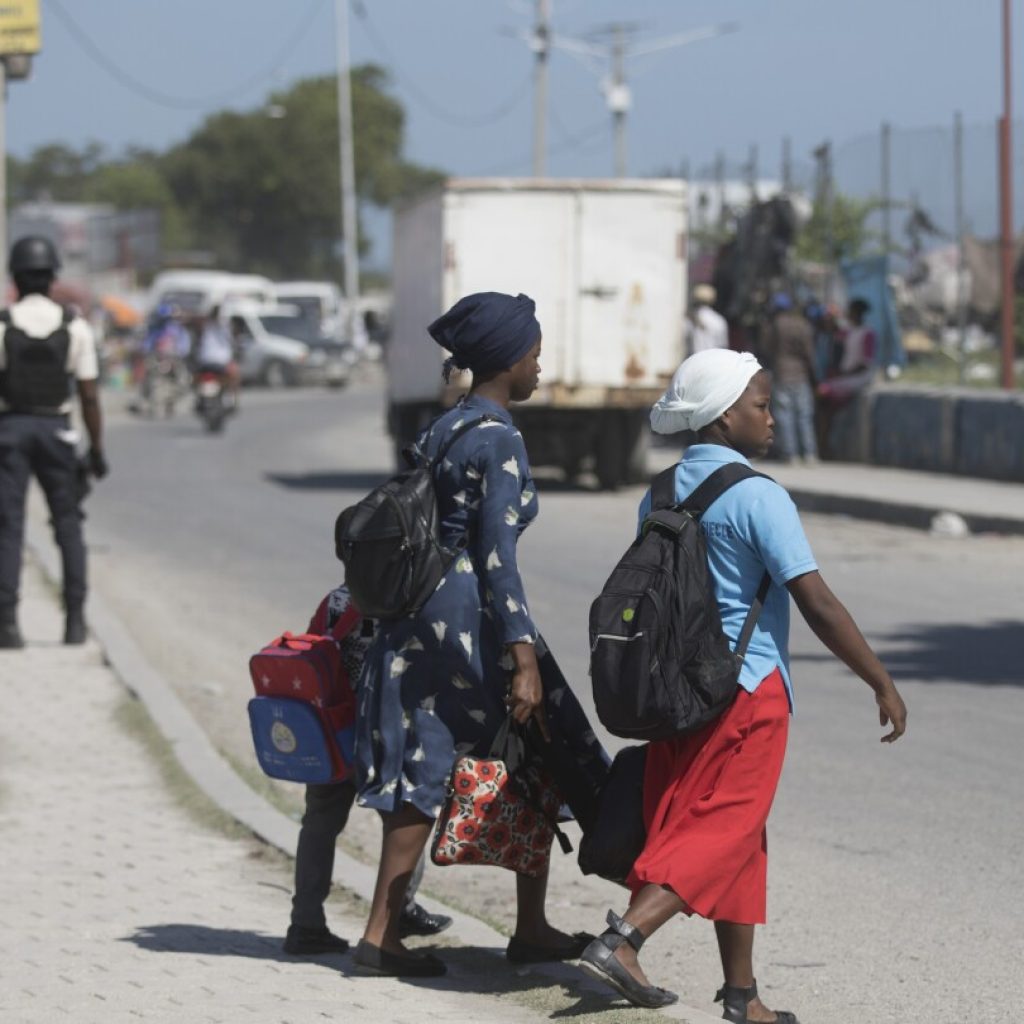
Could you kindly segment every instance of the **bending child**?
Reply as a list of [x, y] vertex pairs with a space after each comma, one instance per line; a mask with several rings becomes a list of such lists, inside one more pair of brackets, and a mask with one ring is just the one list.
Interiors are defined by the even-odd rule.
[[[347, 952], [350, 943], [331, 932], [327, 926], [324, 905], [330, 891], [337, 839], [345, 827], [356, 793], [354, 781], [345, 778], [342, 782], [306, 785], [305, 811], [301, 824], [295, 859], [295, 881], [290, 925], [284, 943], [284, 951], [293, 955], [312, 955]], [[401, 936], [438, 934], [451, 924], [450, 916], [431, 914], [415, 901], [416, 893], [423, 874], [424, 860], [422, 856], [407, 890], [399, 925]], [[365, 654], [376, 629], [375, 621], [351, 616], [352, 627], [337, 640], [348, 679], [355, 685], [359, 679]], [[324, 597], [310, 621], [307, 633], [331, 636], [352, 607], [348, 589], [342, 584]]]

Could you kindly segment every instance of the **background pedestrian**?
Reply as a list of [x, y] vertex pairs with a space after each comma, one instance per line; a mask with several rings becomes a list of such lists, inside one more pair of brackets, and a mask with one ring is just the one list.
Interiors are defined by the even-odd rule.
[[[29, 235], [16, 241], [10, 251], [9, 268], [19, 299], [0, 315], [0, 648], [21, 648], [24, 642], [17, 624], [26, 496], [32, 475], [39, 481], [48, 504], [54, 535], [62, 556], [65, 620], [64, 643], [77, 644], [85, 641], [86, 555], [82, 532], [83, 472], [100, 479], [109, 471], [102, 444], [102, 421], [98, 389], [98, 362], [93, 330], [82, 317], [61, 306], [48, 297], [61, 261], [50, 239]], [[70, 416], [76, 387], [90, 446], [84, 468], [80, 463], [77, 449], [78, 433], [72, 427]]]

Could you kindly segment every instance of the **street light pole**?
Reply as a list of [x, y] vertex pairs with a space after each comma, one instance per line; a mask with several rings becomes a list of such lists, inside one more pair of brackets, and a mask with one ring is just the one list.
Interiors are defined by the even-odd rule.
[[883, 122], [881, 130], [881, 191], [883, 234], [883, 251], [887, 257], [891, 251], [891, 125], [887, 122]]
[[548, 69], [550, 49], [550, 0], [537, 0], [537, 22], [532, 42], [536, 55], [535, 70], [533, 175], [538, 178], [545, 174], [546, 145], [546, 119], [548, 88]]
[[6, 109], [7, 95], [6, 62], [0, 57], [0, 252], [4, 253], [8, 252], [7, 237], [7, 186], [6, 165], [7, 161], [6, 144]]
[[1001, 264], [1002, 296], [1001, 334], [1002, 338], [1001, 383], [1004, 388], [1014, 388], [1014, 322], [1015, 316], [1013, 207], [1012, 164], [1011, 13], [1010, 0], [1003, 0], [1002, 27], [1004, 109], [1000, 127]]
[[965, 382], [966, 366], [967, 295], [966, 290], [965, 239], [963, 155], [963, 130], [961, 113], [957, 110], [954, 121], [954, 187], [956, 232], [958, 252], [957, 257], [957, 315], [958, 337], [958, 380], [961, 385]]
[[639, 26], [631, 23], [616, 23], [607, 27], [602, 34], [610, 35], [611, 43], [605, 44], [551, 34], [549, 38], [551, 45], [575, 54], [593, 67], [595, 62], [610, 61], [610, 72], [605, 78], [602, 86], [613, 122], [614, 172], [615, 177], [624, 177], [627, 171], [626, 117], [631, 105], [631, 93], [625, 77], [625, 63], [627, 59], [644, 56], [669, 48], [686, 45], [734, 31], [737, 26], [731, 23], [711, 26], [659, 39], [650, 43], [634, 46], [629, 44], [628, 35], [636, 31]]
[[344, 280], [348, 326], [348, 339], [355, 344], [362, 333], [356, 331], [357, 315], [356, 304], [359, 296], [358, 229], [355, 174], [348, 27], [348, 0], [335, 0], [335, 13], [337, 40], [337, 87], [341, 208], [341, 227], [343, 242]]

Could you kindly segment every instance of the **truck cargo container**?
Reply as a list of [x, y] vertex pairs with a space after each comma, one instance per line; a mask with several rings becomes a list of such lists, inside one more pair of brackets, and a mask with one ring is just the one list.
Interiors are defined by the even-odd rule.
[[561, 466], [570, 478], [585, 468], [592, 469], [605, 489], [645, 479], [649, 409], [681, 361], [686, 288], [686, 200], [684, 183], [676, 179], [452, 179], [398, 208], [394, 217], [393, 328], [387, 348], [389, 427], [398, 452], [442, 409], [451, 405], [469, 387], [470, 375], [456, 373], [445, 387], [441, 370], [446, 354], [428, 335], [426, 326], [463, 296], [478, 291], [524, 292], [536, 300], [543, 336], [541, 386], [528, 403], [512, 407], [513, 416], [522, 431], [532, 464]]

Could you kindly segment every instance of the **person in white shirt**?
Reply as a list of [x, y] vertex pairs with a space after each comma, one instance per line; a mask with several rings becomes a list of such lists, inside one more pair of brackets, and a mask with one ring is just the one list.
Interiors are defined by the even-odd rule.
[[26, 492], [33, 474], [44, 491], [63, 565], [63, 595], [66, 614], [64, 643], [77, 644], [85, 641], [86, 558], [82, 535], [82, 470], [76, 448], [78, 436], [70, 424], [74, 389], [78, 393], [83, 421], [91, 443], [85, 468], [98, 479], [109, 471], [102, 446], [102, 421], [98, 393], [98, 361], [93, 331], [85, 320], [48, 297], [60, 263], [55, 246], [45, 237], [27, 236], [13, 243], [8, 264], [20, 299], [0, 314], [0, 648], [21, 648], [24, 644], [16, 619], [21, 568]]
[[220, 306], [214, 306], [203, 320], [200, 332], [198, 346], [198, 370], [214, 370], [222, 374], [225, 389], [233, 411], [237, 410], [240, 381], [240, 373], [232, 337], [220, 319]]
[[686, 328], [689, 354], [712, 349], [729, 347], [728, 327], [727, 322], [713, 307], [717, 297], [716, 289], [709, 284], [700, 284], [693, 289], [690, 308], [687, 315]]

